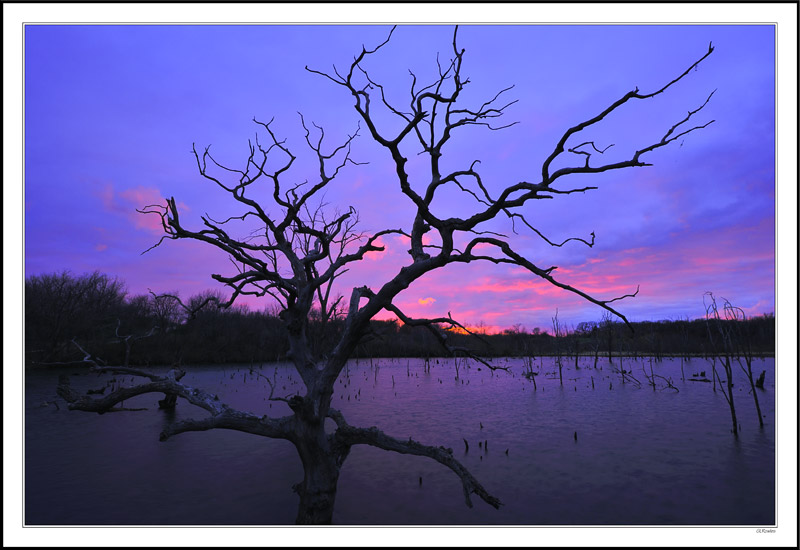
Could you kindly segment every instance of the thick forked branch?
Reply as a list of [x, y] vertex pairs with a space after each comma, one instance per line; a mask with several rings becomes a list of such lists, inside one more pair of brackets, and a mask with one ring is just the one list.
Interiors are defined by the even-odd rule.
[[457, 475], [461, 481], [467, 506], [471, 508], [473, 506], [470, 495], [475, 494], [485, 502], [495, 508], [499, 508], [502, 504], [499, 499], [489, 494], [476, 478], [458, 461], [454, 458], [452, 449], [447, 448], [424, 445], [410, 438], [402, 440], [389, 436], [376, 427], [364, 428], [353, 427], [346, 422], [341, 412], [331, 408], [328, 415], [337, 423], [337, 429], [332, 437], [337, 445], [346, 449], [354, 445], [365, 444], [385, 450], [405, 454], [428, 457], [447, 467]]
[[200, 389], [190, 387], [179, 382], [186, 372], [181, 369], [173, 369], [163, 376], [138, 369], [123, 367], [108, 367], [94, 366], [91, 372], [107, 372], [119, 374], [127, 374], [149, 378], [150, 382], [120, 388], [100, 398], [92, 398], [78, 393], [69, 383], [68, 377], [62, 377], [57, 390], [58, 394], [69, 403], [68, 409], [101, 414], [115, 410], [114, 406], [131, 398], [149, 393], [158, 393], [173, 394], [209, 412], [211, 416], [204, 419], [180, 421], [167, 426], [160, 436], [161, 441], [179, 433], [217, 428], [231, 429], [268, 437], [288, 439], [291, 433], [288, 418], [275, 419], [238, 411], [221, 402], [217, 395], [212, 395]]
[[[589, 126], [599, 121], [633, 97], [644, 99], [652, 97], [657, 93], [642, 95], [631, 91], [625, 99], [617, 102], [594, 118], [583, 122], [569, 129], [564, 135], [549, 157], [545, 161], [542, 168], [542, 180], [538, 183], [523, 181], [505, 188], [496, 200], [490, 202], [484, 210], [466, 219], [448, 219], [448, 225], [457, 230], [471, 230], [479, 224], [494, 218], [501, 211], [507, 211], [521, 207], [530, 200], [552, 198], [552, 194], [563, 194], [580, 193], [598, 188], [593, 186], [569, 189], [557, 189], [552, 186], [559, 179], [571, 174], [592, 174], [634, 167], [651, 166], [640, 159], [643, 155], [665, 146], [692, 132], [705, 128], [714, 122], [714, 120], [685, 129], [684, 125], [707, 105], [714, 93], [713, 91], [700, 107], [688, 112], [687, 116], [667, 130], [660, 140], [635, 151], [629, 159], [596, 166], [590, 166], [591, 153], [578, 149], [590, 144], [599, 154], [605, 152], [609, 146], [601, 150], [596, 147], [593, 142], [585, 142], [571, 148], [570, 152], [586, 156], [584, 165], [561, 168], [551, 174], [548, 169], [553, 160], [564, 152], [565, 143], [572, 136]], [[697, 64], [710, 54], [714, 48], [710, 48], [709, 52], [693, 65]]]
[[[663, 93], [686, 76], [713, 52], [713, 46], [683, 72], [652, 93], [641, 93], [637, 88], [602, 110], [599, 114], [568, 129], [542, 164], [542, 179], [538, 183], [523, 181], [503, 187], [495, 197], [489, 194], [489, 186], [477, 171], [475, 160], [468, 168], [441, 174], [439, 160], [452, 132], [459, 127], [499, 116], [513, 101], [501, 107], [492, 106], [510, 87], [504, 89], [476, 109], [457, 107], [461, 92], [469, 80], [462, 76], [463, 49], [457, 47], [457, 27], [452, 42], [453, 57], [448, 65], [439, 65], [439, 79], [418, 90], [416, 76], [412, 73], [410, 112], [403, 112], [388, 104], [381, 86], [369, 75], [362, 62], [387, 44], [388, 39], [372, 50], [365, 50], [354, 59], [346, 76], [337, 73], [335, 77], [313, 70], [350, 91], [355, 101], [354, 107], [376, 141], [388, 150], [394, 163], [399, 188], [417, 207], [411, 238], [413, 265], [400, 272], [371, 299], [372, 307], [365, 307], [360, 318], [363, 327], [369, 314], [379, 311], [414, 280], [433, 270], [454, 262], [467, 262], [479, 259], [522, 266], [554, 285], [574, 293], [610, 311], [631, 326], [621, 313], [609, 305], [620, 299], [637, 295], [638, 291], [608, 300], [599, 300], [578, 289], [555, 280], [550, 273], [554, 268], [542, 269], [513, 251], [507, 243], [498, 239], [471, 242], [468, 252], [462, 254], [453, 246], [457, 232], [487, 234], [476, 228], [504, 213], [514, 222], [519, 220], [552, 246], [562, 246], [571, 241], [581, 242], [591, 248], [595, 242], [594, 231], [589, 239], [574, 237], [558, 242], [549, 239], [517, 210], [531, 200], [551, 199], [555, 196], [589, 191], [597, 188], [590, 186], [561, 189], [554, 187], [555, 181], [572, 174], [587, 174], [647, 165], [641, 158], [647, 153], [663, 147], [692, 132], [704, 128], [714, 121], [688, 127], [691, 119], [708, 104], [712, 94], [697, 108], [666, 131], [660, 140], [637, 149], [628, 160], [592, 165], [593, 154], [603, 155], [612, 145], [598, 145], [589, 139], [567, 148], [570, 139], [603, 120], [632, 99], [648, 99]], [[424, 151], [430, 158], [430, 179], [423, 194], [413, 189], [405, 167], [407, 160], [400, 151], [400, 145], [408, 134], [416, 135]], [[470, 216], [443, 219], [434, 214], [433, 203], [438, 191], [448, 184], [452, 184], [460, 191], [470, 194], [482, 208]], [[405, 122], [393, 136], [382, 133], [371, 110], [370, 90], [379, 89], [383, 105]], [[586, 159], [582, 165], [562, 167], [551, 174], [550, 165], [565, 149]], [[442, 244], [435, 259], [425, 252], [421, 238], [430, 230], [438, 232]], [[503, 258], [475, 256], [470, 249], [479, 242], [497, 245], [503, 252]], [[355, 75], [364, 75], [367, 82], [363, 87], [357, 83]], [[467, 186], [467, 181], [475, 184], [475, 190]]]
[[[253, 120], [268, 133], [270, 144], [265, 148], [257, 139], [251, 145], [244, 169], [230, 168], [217, 161], [207, 148], [201, 153], [192, 148], [200, 174], [233, 197], [246, 211], [219, 221], [207, 215], [202, 217], [203, 229], [189, 230], [182, 223], [178, 206], [174, 198], [167, 199], [166, 205], [149, 205], [138, 211], [159, 216], [165, 235], [151, 249], [161, 244], [164, 239], [192, 239], [211, 245], [225, 252], [239, 272], [230, 276], [216, 274], [211, 277], [234, 290], [229, 300], [225, 303], [215, 300], [218, 307], [229, 307], [240, 295], [273, 296], [285, 309], [297, 305], [302, 311], [311, 307], [310, 294], [339, 275], [344, 264], [361, 259], [366, 252], [382, 249], [373, 245], [373, 241], [385, 232], [375, 235], [355, 255], [344, 253], [363, 238], [352, 231], [358, 216], [353, 208], [329, 222], [315, 214], [306, 219], [302, 213], [309, 213], [308, 202], [323, 191], [347, 164], [358, 165], [351, 157], [350, 150], [358, 130], [337, 146], [323, 151], [324, 131], [319, 126], [319, 136], [313, 139], [304, 118], [300, 115], [301, 125], [306, 131], [306, 144], [316, 158], [319, 171], [319, 181], [310, 185], [306, 182], [287, 186], [283, 180], [297, 159], [284, 142], [277, 137], [270, 122], [264, 123]], [[264, 205], [253, 199], [249, 190], [258, 180], [266, 184], [269, 195], [281, 213], [273, 217], [269, 212], [269, 205]], [[234, 222], [256, 221], [261, 227], [244, 238], [235, 236], [227, 226]], [[184, 306], [190, 316], [194, 313]]]
[[171, 424], [164, 428], [159, 437], [160, 441], [164, 441], [172, 436], [191, 431], [205, 431], [213, 429], [227, 429], [272, 438], [291, 439], [292, 433], [292, 417], [286, 417], [275, 419], [264, 416], [262, 417], [249, 413], [238, 411], [229, 408], [220, 414], [202, 419], [191, 419], [179, 421]]
[[650, 146], [638, 151], [630, 161], [595, 169], [588, 168], [588, 164], [581, 169], [577, 168], [560, 170], [551, 176], [549, 172], [550, 165], [555, 158], [564, 151], [567, 140], [583, 130], [601, 121], [607, 116], [632, 99], [649, 99], [664, 92], [670, 87], [685, 77], [692, 69], [696, 67], [714, 51], [713, 47], [710, 43], [707, 52], [680, 75], [659, 89], [649, 94], [640, 94], [638, 88], [627, 93], [596, 116], [580, 123], [570, 128], [565, 132], [553, 151], [542, 166], [542, 181], [548, 185], [560, 176], [568, 173], [583, 172], [589, 171], [594, 172], [630, 166], [644, 166], [639, 161], [639, 156], [643, 153], [664, 145], [674, 140], [668, 138], [677, 126], [687, 121], [694, 114], [704, 107], [705, 103], [697, 110], [690, 112], [689, 116], [670, 130], [659, 143]]
[[87, 363], [94, 367], [98, 368], [105, 365], [105, 361], [95, 356], [81, 347], [75, 339], [70, 340], [84, 355], [82, 362]]
[[[562, 168], [551, 174], [549, 165], [565, 150], [568, 139], [602, 120], [632, 99], [647, 99], [659, 95], [682, 79], [712, 53], [714, 48], [710, 45], [706, 53], [681, 74], [657, 90], [650, 93], [640, 93], [638, 89], [631, 91], [595, 116], [568, 129], [542, 166], [542, 179], [539, 183], [522, 182], [504, 187], [496, 200], [491, 198], [473, 165], [467, 170], [458, 170], [446, 175], [440, 173], [439, 160], [453, 130], [464, 125], [479, 123], [484, 119], [500, 116], [513, 101], [501, 107], [491, 106], [510, 86], [476, 109], [455, 107], [463, 87], [470, 82], [462, 76], [463, 51], [456, 44], [457, 28], [453, 36], [453, 58], [445, 70], [440, 67], [438, 80], [420, 90], [416, 90], [416, 78], [412, 72], [411, 113], [403, 113], [388, 104], [389, 110], [407, 122], [393, 137], [386, 137], [379, 131], [370, 108], [370, 88], [378, 88], [385, 105], [383, 89], [371, 78], [361, 64], [368, 54], [373, 54], [387, 43], [388, 39], [372, 50], [364, 50], [354, 60], [346, 77], [333, 77], [321, 71], [310, 71], [324, 76], [349, 90], [355, 99], [354, 107], [371, 132], [372, 137], [389, 151], [395, 164], [401, 191], [417, 205], [417, 221], [411, 236], [415, 261], [424, 261], [426, 257], [421, 248], [421, 236], [432, 227], [439, 231], [443, 241], [449, 245], [454, 231], [472, 231], [480, 224], [495, 218], [501, 212], [519, 208], [530, 200], [550, 198], [555, 194], [566, 194], [596, 189], [592, 186], [563, 190], [552, 187], [556, 180], [567, 175], [581, 173], [594, 173], [646, 165], [640, 158], [644, 154], [664, 146], [689, 133], [706, 127], [714, 121], [681, 130], [691, 117], [705, 107], [709, 99], [666, 132], [662, 139], [638, 150], [627, 160], [595, 166], [589, 164], [591, 154], [584, 149], [589, 146], [597, 153], [604, 153], [609, 146], [601, 149], [591, 140], [569, 148], [572, 153], [586, 156], [585, 165]], [[436, 191], [449, 182], [478, 200], [486, 208], [468, 217], [441, 219], [432, 211], [432, 204]], [[399, 145], [413, 129], [426, 153], [430, 156], [431, 178], [424, 194], [418, 194], [412, 187], [405, 169], [406, 159], [400, 152]], [[482, 191], [482, 197], [461, 183], [458, 176], [470, 176]], [[354, 80], [354, 74], [364, 74], [368, 84], [363, 88]], [[450, 251], [450, 246], [443, 246], [442, 255]], [[439, 118], [437, 127], [437, 116], [443, 109], [445, 116]], [[585, 239], [567, 239], [581, 241], [589, 245]]]

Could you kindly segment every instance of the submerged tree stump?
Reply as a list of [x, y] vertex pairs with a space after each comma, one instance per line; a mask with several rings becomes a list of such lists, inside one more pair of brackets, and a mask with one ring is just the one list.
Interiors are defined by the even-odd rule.
[[173, 393], [166, 394], [164, 399], [158, 401], [159, 407], [161, 409], [165, 409], [170, 410], [175, 408], [176, 406], [178, 395]]

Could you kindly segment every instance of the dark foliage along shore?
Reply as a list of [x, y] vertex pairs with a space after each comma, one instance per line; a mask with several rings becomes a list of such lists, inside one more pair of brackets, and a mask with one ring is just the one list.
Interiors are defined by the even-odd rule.
[[[191, 315], [186, 314], [215, 294], [208, 291], [181, 302], [172, 296], [140, 295], [128, 296], [122, 281], [97, 272], [78, 276], [64, 272], [28, 277], [25, 287], [25, 365], [54, 365], [81, 361], [84, 356], [73, 340], [96, 357], [109, 364], [145, 365], [243, 363], [259, 363], [286, 359], [288, 347], [284, 326], [275, 312], [251, 311], [244, 307], [234, 307], [222, 311], [210, 304]], [[560, 355], [603, 357], [613, 355], [685, 356], [715, 354], [705, 319], [631, 323], [634, 331], [607, 315], [600, 320], [582, 322], [575, 326], [566, 326], [553, 317], [552, 332], [515, 327], [498, 334], [466, 334], [450, 331], [448, 341], [454, 347], [463, 347], [485, 357]], [[445, 352], [430, 332], [423, 327], [412, 327], [391, 321], [372, 321], [373, 335], [356, 349], [357, 357], [436, 357]], [[770, 314], [739, 321], [721, 321], [735, 326], [734, 334], [757, 355], [773, 355], [775, 350], [775, 318]], [[311, 323], [311, 338], [317, 351], [325, 349], [343, 325], [339, 320]]]

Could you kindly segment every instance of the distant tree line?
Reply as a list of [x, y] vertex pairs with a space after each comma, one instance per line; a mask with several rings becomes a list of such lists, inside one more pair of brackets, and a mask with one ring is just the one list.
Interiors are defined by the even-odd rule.
[[[163, 295], [148, 294], [128, 295], [122, 281], [97, 272], [78, 276], [64, 272], [28, 277], [25, 286], [25, 344], [27, 364], [48, 364], [81, 360], [84, 356], [75, 343], [108, 364], [124, 364], [127, 354], [131, 365], [189, 363], [222, 363], [276, 360], [284, 356], [288, 348], [279, 318], [267, 312], [252, 312], [242, 305], [220, 310], [210, 303], [190, 315], [176, 298], [179, 294]], [[192, 309], [216, 294], [208, 291], [191, 297], [185, 304]]]
[[[28, 366], [67, 363], [83, 360], [83, 349], [108, 364], [153, 365], [269, 362], [286, 359], [288, 345], [284, 327], [274, 310], [253, 311], [243, 305], [219, 310], [209, 298], [220, 295], [209, 290], [181, 301], [177, 293], [128, 295], [124, 282], [100, 273], [75, 275], [65, 272], [27, 277], [25, 285], [25, 359]], [[633, 331], [610, 316], [569, 327], [559, 321], [557, 314], [552, 319], [552, 332], [515, 326], [498, 334], [486, 334], [481, 328], [471, 334], [447, 330], [448, 342], [453, 349], [465, 348], [479, 355], [528, 357], [542, 355], [608, 357], [623, 355], [680, 356], [717, 354], [704, 319], [632, 323]], [[437, 357], [444, 354], [441, 345], [427, 328], [409, 326], [393, 321], [372, 321], [372, 334], [356, 349], [356, 357]], [[767, 314], [751, 318], [720, 321], [736, 326], [735, 334], [757, 355], [772, 355], [775, 349], [775, 315]], [[325, 342], [333, 340], [343, 325], [341, 317], [313, 320], [310, 338], [316, 351], [325, 350]]]

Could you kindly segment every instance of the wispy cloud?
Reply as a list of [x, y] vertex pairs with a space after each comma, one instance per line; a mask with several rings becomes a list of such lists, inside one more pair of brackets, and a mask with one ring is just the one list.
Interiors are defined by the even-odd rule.
[[[152, 205], [165, 206], [166, 200], [158, 188], [139, 186], [127, 189], [117, 190], [113, 183], [105, 183], [96, 191], [96, 195], [101, 201], [105, 211], [125, 218], [134, 228], [148, 231], [155, 234], [163, 234], [163, 229], [160, 217], [155, 214], [144, 214], [138, 211]], [[189, 207], [183, 202], [178, 202], [179, 211], [189, 211]]]

